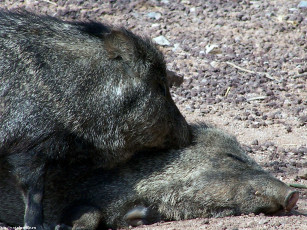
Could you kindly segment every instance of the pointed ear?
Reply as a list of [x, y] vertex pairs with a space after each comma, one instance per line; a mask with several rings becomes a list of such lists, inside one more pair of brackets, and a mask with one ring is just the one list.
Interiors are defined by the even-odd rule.
[[133, 40], [133, 37], [131, 37], [130, 33], [129, 33], [123, 29], [112, 29], [111, 32], [104, 35], [104, 42], [105, 48], [110, 59], [122, 59], [129, 62], [134, 60], [135, 54], [135, 44]]

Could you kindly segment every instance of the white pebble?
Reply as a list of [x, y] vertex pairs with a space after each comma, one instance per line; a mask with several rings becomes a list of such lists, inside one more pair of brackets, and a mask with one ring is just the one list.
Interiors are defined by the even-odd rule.
[[298, 6], [298, 8], [307, 8], [307, 1], [301, 1]]
[[153, 41], [158, 44], [162, 46], [170, 46], [170, 42], [163, 36], [162, 35], [154, 38], [153, 37]]

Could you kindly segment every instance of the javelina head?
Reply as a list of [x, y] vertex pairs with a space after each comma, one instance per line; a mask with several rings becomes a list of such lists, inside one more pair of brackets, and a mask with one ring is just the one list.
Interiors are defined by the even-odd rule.
[[[90, 110], [84, 117], [95, 121], [98, 125], [90, 128], [90, 133], [85, 134], [86, 138], [91, 140], [106, 149], [112, 151], [110, 162], [118, 161], [120, 159], [129, 157], [129, 153], [150, 148], [175, 148], [187, 145], [191, 141], [189, 128], [184, 118], [179, 111], [171, 97], [166, 77], [166, 65], [162, 54], [148, 39], [142, 38], [124, 29], [97, 27], [84, 29], [85, 25], [80, 24], [84, 30], [99, 39], [100, 45], [94, 49], [99, 49], [98, 60], [95, 60], [96, 56], [91, 53], [91, 64], [100, 65], [99, 73], [94, 73], [95, 77], [91, 77], [92, 91], [88, 101]], [[83, 123], [85, 127], [89, 122], [85, 120]]]
[[208, 164], [203, 174], [204, 178], [202, 180], [211, 185], [209, 190], [205, 189], [204, 194], [206, 198], [211, 197], [213, 202], [209, 204], [212, 206], [212, 214], [217, 215], [229, 215], [228, 212], [233, 215], [253, 213], [260, 214], [258, 213], [272, 214], [282, 210], [291, 210], [298, 198], [298, 193], [292, 190], [287, 185], [273, 177], [262, 169], [255, 161], [248, 156], [234, 137], [215, 130], [206, 133], [206, 139], [202, 141], [207, 144], [208, 158]]
[[[163, 219], [175, 220], [188, 219], [202, 217], [218, 217], [254, 213], [258, 213], [273, 214], [281, 210], [291, 210], [298, 200], [298, 193], [292, 190], [284, 183], [274, 178], [266, 172], [253, 160], [246, 154], [235, 138], [220, 131], [212, 128], [194, 127], [193, 130], [195, 139], [193, 145], [181, 150], [175, 151], [171, 153], [172, 162], [167, 162], [160, 173], [155, 173], [146, 180], [142, 180], [136, 187], [139, 192], [150, 200], [149, 205], [159, 212]], [[150, 208], [145, 211], [150, 214]], [[152, 162], [150, 167], [153, 167]]]
[[111, 38], [107, 36], [106, 43], [106, 48], [108, 53], [113, 59], [120, 60], [119, 66], [124, 72], [122, 83], [117, 85], [115, 90], [118, 97], [122, 99], [121, 104], [122, 109], [121, 114], [126, 119], [125, 123], [129, 125], [129, 135], [127, 135], [128, 142], [134, 142], [138, 140], [141, 144], [147, 147], [161, 147], [166, 144], [168, 144], [167, 148], [184, 146], [190, 142], [190, 134], [187, 123], [172, 100], [169, 89], [166, 76], [166, 65], [162, 53], [147, 39], [143, 39], [126, 30], [116, 30], [111, 32]]

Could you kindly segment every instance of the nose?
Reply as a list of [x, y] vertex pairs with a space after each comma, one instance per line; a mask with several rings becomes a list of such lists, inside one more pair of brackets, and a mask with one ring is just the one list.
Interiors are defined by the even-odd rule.
[[299, 198], [299, 193], [296, 191], [292, 191], [286, 196], [285, 203], [285, 208], [287, 211], [291, 211], [291, 210], [296, 204]]

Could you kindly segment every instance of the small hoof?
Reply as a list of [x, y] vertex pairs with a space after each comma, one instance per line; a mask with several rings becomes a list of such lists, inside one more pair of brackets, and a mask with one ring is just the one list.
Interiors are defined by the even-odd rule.
[[148, 208], [142, 206], [138, 206], [128, 211], [124, 217], [124, 219], [128, 225], [135, 227], [142, 225], [144, 225], [148, 224], [148, 221], [146, 219], [148, 215]]

